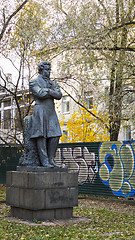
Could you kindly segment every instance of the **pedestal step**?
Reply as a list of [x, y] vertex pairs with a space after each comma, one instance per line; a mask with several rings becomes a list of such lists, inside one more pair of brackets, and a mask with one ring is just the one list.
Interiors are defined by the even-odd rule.
[[40, 210], [30, 210], [21, 208], [11, 207], [11, 216], [15, 217], [32, 221], [36, 219], [37, 221], [41, 221], [57, 219], [57, 220], [64, 219], [68, 219], [73, 217], [73, 208], [54, 209]]

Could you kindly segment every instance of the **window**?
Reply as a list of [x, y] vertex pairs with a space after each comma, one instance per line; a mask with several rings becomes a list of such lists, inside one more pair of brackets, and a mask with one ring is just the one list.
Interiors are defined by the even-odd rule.
[[11, 99], [3, 101], [4, 103], [4, 107], [12, 106], [11, 105]]
[[126, 141], [130, 141], [131, 139], [131, 126], [126, 126], [124, 127], [125, 131], [125, 139]]
[[63, 134], [61, 134], [65, 137], [64, 142], [67, 142], [68, 132], [65, 130], [63, 130]]
[[[19, 113], [17, 108], [16, 107], [15, 114], [15, 126], [18, 131], [22, 131], [21, 121], [20, 118]], [[22, 108], [21, 109], [22, 111]]]
[[63, 130], [63, 135], [68, 136], [68, 132], [65, 130]]
[[12, 74], [8, 73], [6, 74], [7, 88], [13, 89], [14, 88], [14, 84], [12, 82]]
[[62, 101], [62, 113], [69, 113], [70, 108], [69, 103], [69, 96], [63, 96]]
[[106, 86], [105, 89], [105, 96], [109, 95], [109, 86]]
[[4, 129], [10, 129], [11, 127], [11, 110], [4, 110]]
[[12, 82], [12, 74], [8, 73], [6, 75], [6, 79], [8, 82]]
[[24, 101], [22, 97], [22, 94], [21, 96], [17, 96], [17, 100], [20, 106], [23, 105], [24, 105]]
[[93, 107], [93, 100], [92, 91], [86, 91], [88, 92], [84, 92], [84, 100], [87, 107], [87, 108], [92, 109]]

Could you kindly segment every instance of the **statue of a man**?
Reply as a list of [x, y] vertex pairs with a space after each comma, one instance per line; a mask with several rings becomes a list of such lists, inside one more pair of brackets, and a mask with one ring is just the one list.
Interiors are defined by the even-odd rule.
[[55, 110], [54, 98], [55, 99], [59, 100], [62, 98], [62, 94], [60, 90], [60, 88], [57, 82], [53, 81], [50, 80], [51, 63], [47, 62], [43, 62], [39, 64], [38, 68], [39, 76], [35, 79], [30, 81], [29, 83], [30, 89], [34, 97], [35, 101], [34, 111], [32, 117], [31, 139], [36, 139], [38, 153], [41, 166], [48, 167], [57, 167], [57, 166], [54, 161], [54, 159], [59, 140], [61, 133], [60, 127], [57, 116]]

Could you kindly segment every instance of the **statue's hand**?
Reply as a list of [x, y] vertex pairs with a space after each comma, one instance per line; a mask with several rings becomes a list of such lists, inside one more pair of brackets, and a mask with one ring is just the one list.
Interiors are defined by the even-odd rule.
[[49, 90], [49, 88], [42, 88], [43, 93], [44, 92], [48, 92]]
[[61, 92], [55, 89], [56, 90], [49, 89], [49, 95], [55, 99], [60, 100], [62, 96]]

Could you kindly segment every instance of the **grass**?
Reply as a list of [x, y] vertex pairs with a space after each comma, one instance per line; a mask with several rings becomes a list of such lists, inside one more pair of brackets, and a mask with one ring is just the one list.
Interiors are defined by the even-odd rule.
[[0, 184], [0, 200], [5, 200], [6, 198], [6, 188], [4, 184]]
[[[60, 240], [65, 239], [90, 239], [95, 240], [110, 239], [114, 240], [116, 239], [131, 240], [135, 240], [135, 227], [134, 229], [135, 220], [134, 209], [133, 211], [134, 206], [128, 208], [121, 204], [118, 206], [113, 205], [113, 208], [109, 209], [109, 204], [104, 204], [98, 200], [93, 201], [89, 199], [85, 200], [86, 199], [79, 199], [79, 206], [74, 208], [74, 217], [85, 217], [89, 220], [85, 222], [78, 222], [74, 224], [70, 225], [65, 225], [57, 226], [59, 225], [50, 226], [38, 224], [34, 225], [28, 225], [28, 224], [11, 221], [10, 222], [10, 218], [6, 218], [9, 214], [9, 208], [4, 204], [0, 204], [0, 239], [8, 239], [6, 240], [15, 239], [21, 240], [24, 239], [26, 240], [31, 239], [32, 240], [50, 239]], [[5, 189], [1, 190], [0, 189], [0, 193], [4, 196]], [[0, 194], [0, 199], [2, 198]]]

